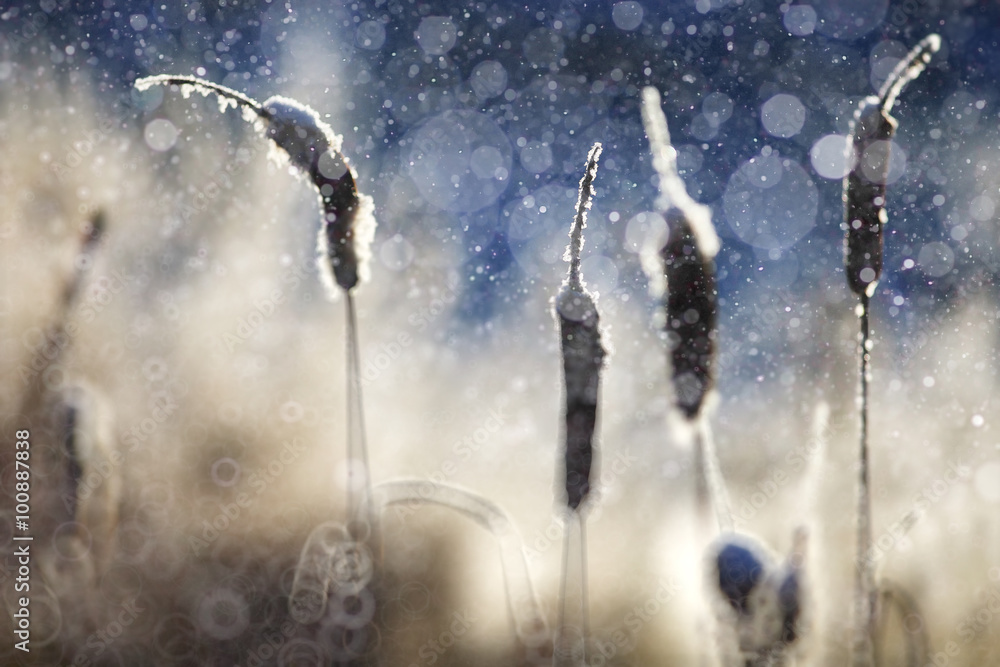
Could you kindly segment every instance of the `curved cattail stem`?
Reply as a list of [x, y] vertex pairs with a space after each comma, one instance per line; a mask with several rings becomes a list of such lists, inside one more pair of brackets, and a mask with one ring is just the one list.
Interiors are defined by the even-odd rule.
[[180, 87], [186, 98], [191, 92], [198, 92], [203, 95], [214, 94], [226, 101], [241, 105], [255, 113], [260, 117], [266, 119], [268, 115], [259, 102], [233, 89], [197, 77], [186, 75], [156, 75], [142, 78], [135, 81], [134, 86], [138, 91], [144, 91], [155, 85], [175, 85]]
[[225, 105], [241, 106], [256, 116], [261, 122], [257, 124], [303, 175], [307, 176], [319, 195], [323, 220], [319, 244], [322, 274], [345, 290], [351, 290], [365, 277], [375, 225], [373, 200], [357, 192], [354, 175], [346, 158], [341, 152], [342, 137], [334, 133], [312, 108], [290, 98], [275, 95], [261, 103], [232, 89], [193, 76], [159, 75], [138, 79], [134, 87], [143, 91], [154, 85], [178, 85], [185, 96], [195, 91], [204, 95], [215, 94]]
[[[346, 157], [341, 153], [342, 137], [334, 133], [312, 108], [290, 98], [275, 95], [262, 103], [229, 88], [191, 76], [160, 75], [139, 79], [134, 86], [143, 91], [154, 85], [178, 85], [185, 96], [193, 92], [217, 95], [225, 104], [240, 105], [254, 113], [261, 122], [256, 124], [276, 146], [284, 151], [292, 164], [309, 179], [319, 198], [322, 221], [318, 236], [320, 274], [331, 291], [334, 283], [346, 294], [347, 338], [348, 491], [347, 510], [348, 521], [366, 524], [365, 533], [374, 535], [373, 517], [361, 513], [369, 508], [370, 483], [360, 378], [360, 358], [355, 307], [352, 292], [366, 275], [371, 243], [376, 225], [373, 200], [357, 191], [355, 176]], [[363, 474], [364, 480], [355, 479]]]
[[452, 485], [419, 480], [396, 480], [379, 483], [373, 490], [373, 497], [380, 512], [392, 505], [424, 503], [447, 507], [468, 517], [493, 535], [498, 545], [506, 589], [508, 608], [519, 646], [519, 658], [516, 664], [547, 665], [551, 660], [551, 638], [546, 620], [535, 596], [521, 538], [509, 516], [497, 505], [469, 491]]
[[[359, 523], [354, 529], [375, 539], [378, 535], [375, 524], [376, 517], [371, 513], [371, 483], [362, 395], [357, 319], [353, 293], [349, 291], [346, 296], [346, 317], [348, 388], [347, 425], [348, 436], [347, 457], [348, 482], [347, 487], [347, 520]], [[378, 552], [377, 546], [373, 544], [373, 551]]]

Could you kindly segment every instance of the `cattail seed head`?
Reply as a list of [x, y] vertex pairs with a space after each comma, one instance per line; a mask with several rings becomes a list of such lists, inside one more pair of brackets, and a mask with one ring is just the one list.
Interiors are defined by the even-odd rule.
[[341, 153], [342, 141], [311, 107], [282, 96], [273, 96], [262, 104], [267, 136], [288, 155], [290, 162], [309, 178], [319, 193], [323, 221], [318, 240], [318, 246], [321, 274], [328, 286], [334, 283], [346, 291], [353, 289], [361, 279], [367, 278], [367, 268], [375, 226], [373, 200], [359, 194], [356, 185], [356, 177], [346, 157]]
[[598, 313], [595, 301], [589, 293], [564, 288], [556, 298], [556, 312], [559, 325], [566, 396], [565, 427], [565, 488], [569, 507], [575, 510], [588, 495], [590, 488], [590, 475], [593, 459], [593, 438], [596, 426], [600, 373], [606, 352], [601, 342]]
[[669, 132], [656, 88], [648, 87], [643, 90], [642, 117], [659, 180], [660, 197], [657, 204], [663, 209], [669, 231], [666, 243], [660, 251], [668, 294], [665, 301], [666, 319], [665, 327], [672, 360], [672, 378], [678, 407], [688, 419], [694, 419], [700, 412], [706, 397], [714, 383], [714, 352], [717, 333], [717, 295], [713, 260], [719, 248], [719, 241], [711, 221], [710, 210], [690, 197], [676, 167], [676, 152], [671, 145]]
[[886, 184], [889, 172], [891, 139], [897, 127], [896, 121], [879, 107], [877, 98], [871, 97], [856, 112], [852, 127], [853, 152], [860, 159], [844, 180], [843, 200], [845, 205], [845, 266], [849, 287], [859, 296], [873, 289], [880, 277], [883, 261], [883, 226], [887, 220], [885, 208]]
[[692, 419], [700, 412], [706, 396], [714, 384], [714, 355], [717, 332], [717, 293], [713, 261], [705, 257], [685, 216], [675, 208], [668, 212], [669, 238], [661, 251], [667, 287], [665, 328], [672, 360], [672, 378], [678, 406], [688, 419]]
[[940, 49], [940, 37], [933, 33], [920, 42], [896, 67], [881, 88], [878, 96], [867, 97], [855, 112], [850, 129], [852, 155], [857, 157], [857, 162], [844, 180], [843, 197], [845, 208], [845, 269], [850, 289], [859, 296], [871, 296], [880, 277], [883, 263], [883, 231], [887, 218], [886, 209], [886, 186], [889, 174], [891, 141], [899, 124], [889, 113], [903, 87], [918, 76], [928, 64], [933, 53]]

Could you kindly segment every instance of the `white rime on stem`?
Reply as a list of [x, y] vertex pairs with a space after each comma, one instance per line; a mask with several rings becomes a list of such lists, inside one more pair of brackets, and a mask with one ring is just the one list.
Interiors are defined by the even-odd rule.
[[373, 489], [373, 497], [379, 514], [395, 504], [423, 503], [447, 507], [469, 518], [492, 534], [497, 543], [506, 587], [508, 607], [521, 653], [518, 664], [549, 665], [551, 642], [547, 623], [535, 596], [521, 539], [509, 516], [496, 504], [472, 492], [453, 485], [417, 480], [393, 480], [378, 484]]
[[686, 218], [692, 229], [699, 247], [706, 259], [713, 259], [720, 248], [720, 242], [711, 220], [711, 213], [708, 207], [692, 199], [678, 173], [676, 162], [677, 152], [672, 146], [665, 116], [661, 108], [659, 92], [651, 86], [643, 89], [642, 116], [645, 131], [649, 140], [654, 166], [659, 178], [659, 190], [660, 196], [657, 202], [658, 209], [665, 211], [676, 208]]
[[[356, 176], [342, 151], [342, 137], [334, 133], [312, 108], [291, 98], [276, 95], [261, 103], [232, 89], [193, 76], [159, 75], [136, 80], [135, 87], [143, 91], [154, 85], [178, 85], [186, 98], [193, 92], [217, 96], [222, 112], [228, 107], [242, 107], [246, 119], [253, 122], [287, 157], [300, 174], [308, 178], [317, 193], [323, 219], [318, 236], [319, 272], [329, 293], [333, 294], [335, 284], [346, 293], [347, 403], [348, 474], [347, 507], [348, 521], [361, 525], [363, 532], [375, 535], [372, 517], [360, 513], [369, 506], [370, 482], [361, 385], [357, 322], [353, 291], [360, 281], [367, 278], [375, 229], [374, 206], [371, 197], [359, 193], [356, 186]], [[355, 479], [359, 467], [362, 480]]]
[[[700, 475], [696, 490], [696, 501], [704, 515], [709, 502], [713, 506], [720, 531], [731, 531], [733, 527], [732, 511], [716, 453], [704, 401], [714, 381], [713, 365], [716, 330], [716, 301], [713, 260], [721, 245], [711, 220], [710, 208], [691, 199], [677, 171], [675, 150], [672, 146], [665, 116], [660, 106], [660, 95], [654, 87], [646, 87], [643, 91], [642, 117], [659, 181], [659, 198], [656, 205], [664, 212], [670, 228], [667, 243], [661, 251], [668, 290], [666, 327], [672, 355], [672, 370], [676, 404], [693, 428], [694, 454]], [[691, 322], [688, 314], [694, 312], [697, 316]]]

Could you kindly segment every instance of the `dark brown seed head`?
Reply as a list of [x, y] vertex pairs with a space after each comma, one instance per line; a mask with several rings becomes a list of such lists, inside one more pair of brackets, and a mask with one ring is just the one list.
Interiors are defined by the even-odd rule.
[[587, 496], [590, 489], [590, 475], [593, 459], [593, 440], [596, 424], [601, 369], [606, 352], [601, 341], [598, 312], [593, 298], [587, 293], [563, 288], [556, 300], [556, 312], [559, 325], [566, 396], [565, 427], [565, 487], [569, 508], [576, 509]]
[[689, 222], [679, 209], [670, 209], [667, 214], [669, 230], [668, 241], [661, 251], [667, 286], [665, 329], [672, 358], [672, 378], [678, 406], [688, 419], [692, 419], [699, 413], [706, 395], [714, 383], [714, 351], [717, 334], [717, 291], [712, 260], [706, 258], [699, 247]]
[[897, 126], [897, 122], [880, 107], [876, 98], [870, 98], [857, 110], [852, 126], [852, 143], [856, 164], [844, 180], [843, 198], [845, 206], [845, 269], [850, 289], [860, 296], [871, 290], [880, 278], [883, 254], [883, 227], [887, 219], [885, 208], [886, 185], [889, 170], [891, 141]]
[[319, 244], [337, 285], [347, 292], [359, 283], [360, 271], [369, 242], [367, 226], [372, 225], [371, 208], [358, 192], [353, 172], [347, 160], [340, 150], [341, 140], [313, 109], [292, 99], [276, 96], [265, 101], [261, 108], [266, 115], [266, 130], [269, 137], [288, 154], [290, 161], [308, 176], [320, 195], [323, 223]]
[[855, 113], [850, 130], [853, 155], [849, 156], [856, 161], [851, 171], [844, 179], [843, 198], [845, 209], [845, 268], [849, 286], [858, 296], [871, 295], [880, 277], [883, 261], [883, 229], [887, 219], [885, 208], [886, 186], [889, 172], [891, 140], [899, 123], [889, 114], [902, 88], [919, 75], [930, 61], [932, 54], [940, 48], [941, 38], [934, 33], [924, 38], [896, 66], [884, 83], [877, 97], [866, 98]]
[[354, 289], [359, 280], [359, 262], [354, 241], [356, 232], [355, 223], [361, 209], [361, 202], [352, 173], [343, 156], [338, 153], [328, 152], [319, 155], [310, 167], [309, 176], [319, 191], [323, 214], [323, 234], [325, 238], [325, 253], [336, 282], [344, 290]]
[[186, 96], [192, 91], [218, 96], [223, 105], [242, 106], [248, 120], [256, 119], [256, 124], [276, 146], [286, 153], [291, 164], [310, 179], [320, 196], [323, 222], [319, 237], [319, 246], [322, 256], [321, 270], [327, 282], [335, 282], [346, 291], [352, 290], [365, 275], [375, 224], [372, 199], [357, 192], [354, 175], [340, 149], [342, 138], [334, 133], [314, 109], [293, 99], [274, 95], [262, 104], [232, 89], [190, 76], [161, 75], [138, 80], [135, 85], [140, 91], [155, 85], [178, 85]]

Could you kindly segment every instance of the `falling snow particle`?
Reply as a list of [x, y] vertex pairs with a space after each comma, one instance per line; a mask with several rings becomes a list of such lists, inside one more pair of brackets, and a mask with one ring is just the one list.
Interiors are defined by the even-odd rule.
[[804, 37], [812, 34], [816, 28], [817, 18], [816, 12], [811, 5], [793, 5], [787, 9], [783, 17], [783, 23], [785, 27], [793, 36]]
[[156, 151], [167, 151], [175, 145], [179, 133], [173, 123], [166, 119], [154, 119], [147, 124], [144, 131], [144, 138], [147, 145], [152, 149]]
[[423, 51], [429, 55], [443, 55], [455, 46], [457, 39], [457, 29], [449, 17], [430, 16], [421, 20], [415, 35], [417, 41]]
[[797, 97], [787, 94], [777, 94], [766, 101], [761, 108], [761, 121], [766, 131], [773, 136], [783, 138], [791, 138], [800, 132], [805, 122], [806, 114], [806, 109]]
[[824, 178], [838, 180], [842, 179], [853, 169], [856, 159], [852, 143], [847, 135], [829, 134], [816, 141], [810, 151], [810, 161], [817, 174]]
[[616, 26], [620, 29], [630, 31], [637, 29], [641, 24], [643, 18], [644, 12], [643, 8], [640, 3], [630, 0], [619, 2], [614, 5], [612, 11], [612, 18]]

